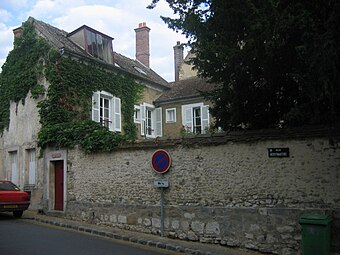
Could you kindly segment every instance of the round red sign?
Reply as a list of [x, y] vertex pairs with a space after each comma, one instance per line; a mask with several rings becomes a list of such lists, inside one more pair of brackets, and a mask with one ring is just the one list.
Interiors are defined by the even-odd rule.
[[171, 159], [169, 154], [167, 151], [160, 149], [156, 151], [155, 151], [152, 157], [152, 166], [154, 170], [158, 173], [164, 173], [168, 171], [170, 167], [171, 163]]

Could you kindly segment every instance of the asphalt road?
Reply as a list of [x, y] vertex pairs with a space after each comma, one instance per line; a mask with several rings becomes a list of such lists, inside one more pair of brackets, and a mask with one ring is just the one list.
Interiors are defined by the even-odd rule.
[[141, 245], [126, 243], [102, 237], [81, 233], [75, 231], [62, 229], [62, 228], [35, 223], [28, 220], [19, 219], [15, 219], [9, 214], [4, 214], [0, 213], [0, 254], [13, 255], [72, 255], [118, 255], [143, 255], [141, 254], [153, 255], [176, 254], [169, 252], [165, 253], [153, 248], [146, 247]]

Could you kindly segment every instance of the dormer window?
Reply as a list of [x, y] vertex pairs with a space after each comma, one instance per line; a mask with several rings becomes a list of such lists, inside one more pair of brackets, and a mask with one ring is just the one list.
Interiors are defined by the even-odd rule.
[[111, 64], [113, 63], [113, 59], [112, 54], [113, 53], [112, 42], [113, 38], [102, 33], [85, 25], [68, 34], [68, 37], [74, 42], [80, 46], [88, 53], [92, 56]]

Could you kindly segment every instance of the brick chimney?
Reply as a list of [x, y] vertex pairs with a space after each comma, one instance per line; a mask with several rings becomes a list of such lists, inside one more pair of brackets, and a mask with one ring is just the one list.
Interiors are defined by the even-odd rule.
[[17, 38], [21, 36], [23, 32], [23, 28], [22, 27], [18, 27], [18, 28], [13, 29], [13, 33], [15, 38]]
[[146, 66], [149, 67], [150, 62], [149, 60], [150, 56], [149, 45], [149, 34], [150, 28], [147, 27], [145, 22], [141, 23], [139, 23], [139, 27], [135, 29], [134, 29], [136, 33], [136, 59], [142, 63]]
[[179, 79], [179, 74], [180, 68], [183, 62], [183, 49], [184, 51], [183, 45], [179, 42], [181, 41], [177, 41], [177, 44], [173, 47], [174, 51], [174, 58], [175, 76], [175, 81], [178, 81]]

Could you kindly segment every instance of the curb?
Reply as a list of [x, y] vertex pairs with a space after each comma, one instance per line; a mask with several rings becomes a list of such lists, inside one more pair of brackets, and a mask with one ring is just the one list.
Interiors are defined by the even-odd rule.
[[82, 232], [98, 236], [109, 238], [116, 240], [120, 240], [139, 244], [161, 249], [176, 252], [187, 254], [202, 255], [220, 255], [218, 254], [204, 251], [175, 245], [162, 242], [156, 242], [152, 240], [146, 240], [142, 238], [138, 238], [109, 231], [101, 230], [95, 228], [83, 226], [81, 224], [77, 224], [73, 223], [73, 224], [64, 223], [59, 221], [44, 219], [37, 217], [27, 217], [26, 220], [31, 220], [42, 223], [52, 225], [59, 227], [70, 229], [80, 232]]

